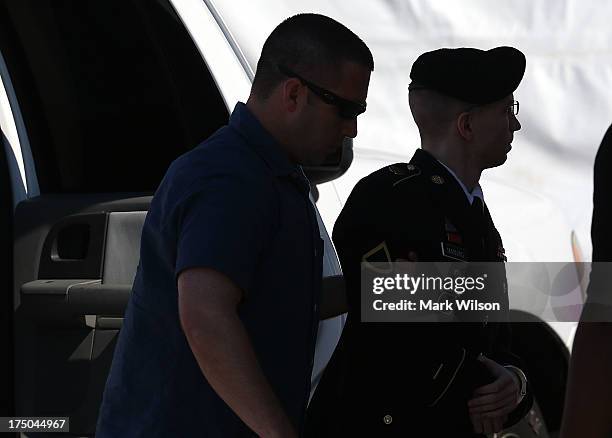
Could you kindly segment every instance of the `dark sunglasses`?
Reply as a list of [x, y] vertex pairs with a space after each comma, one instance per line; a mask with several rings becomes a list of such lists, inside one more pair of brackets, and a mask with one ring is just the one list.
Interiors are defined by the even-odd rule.
[[338, 109], [340, 117], [347, 119], [354, 119], [359, 115], [365, 112], [367, 104], [365, 103], [356, 102], [345, 99], [305, 79], [291, 70], [279, 64], [278, 68], [281, 73], [288, 77], [296, 77], [301, 83], [307, 87], [323, 101], [327, 104], [336, 106]]

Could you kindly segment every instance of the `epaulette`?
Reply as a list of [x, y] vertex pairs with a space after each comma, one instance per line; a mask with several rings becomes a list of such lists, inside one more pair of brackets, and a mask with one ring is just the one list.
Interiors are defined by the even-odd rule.
[[420, 168], [413, 164], [407, 163], [397, 163], [388, 166], [387, 170], [398, 177], [400, 177], [393, 182], [393, 187], [412, 178], [421, 174]]

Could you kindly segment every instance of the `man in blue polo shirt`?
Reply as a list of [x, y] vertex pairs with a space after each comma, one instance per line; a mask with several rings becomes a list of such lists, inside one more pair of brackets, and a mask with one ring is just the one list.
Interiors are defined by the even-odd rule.
[[195, 149], [173, 162], [155, 195], [142, 232], [140, 263], [103, 398], [97, 429], [97, 437], [241, 437], [246, 436], [297, 437], [302, 428], [308, 397], [319, 314], [322, 266], [322, 245], [314, 209], [309, 199], [309, 183], [301, 169], [301, 164], [317, 164], [340, 147], [344, 138], [357, 135], [357, 116], [364, 111], [373, 59], [369, 49], [353, 32], [330, 18], [313, 14], [302, 14], [287, 19], [276, 28], [265, 43], [247, 104], [238, 103], [228, 124]]

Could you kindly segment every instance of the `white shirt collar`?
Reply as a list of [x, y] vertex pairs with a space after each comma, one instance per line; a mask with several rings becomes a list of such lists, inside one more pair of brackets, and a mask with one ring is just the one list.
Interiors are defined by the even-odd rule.
[[442, 162], [438, 160], [439, 163], [443, 165], [456, 180], [459, 184], [463, 190], [471, 206], [475, 197], [479, 197], [484, 204], [484, 195], [481, 187], [478, 183], [470, 193], [466, 186], [457, 176], [453, 170], [452, 170]]

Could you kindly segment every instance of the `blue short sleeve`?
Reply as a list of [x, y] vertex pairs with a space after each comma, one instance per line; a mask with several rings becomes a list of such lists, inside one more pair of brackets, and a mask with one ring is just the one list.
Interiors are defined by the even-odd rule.
[[209, 178], [196, 190], [176, 207], [175, 224], [177, 228], [177, 250], [175, 270], [176, 278], [184, 270], [196, 267], [208, 267], [223, 273], [247, 294], [251, 288], [261, 255], [271, 240], [274, 224], [275, 211], [273, 186], [270, 182], [249, 179], [239, 175], [223, 175]]

